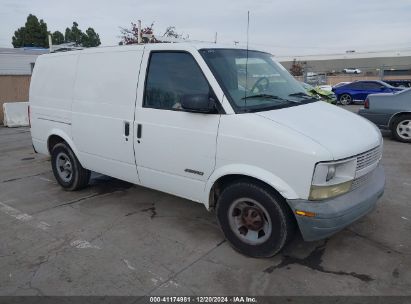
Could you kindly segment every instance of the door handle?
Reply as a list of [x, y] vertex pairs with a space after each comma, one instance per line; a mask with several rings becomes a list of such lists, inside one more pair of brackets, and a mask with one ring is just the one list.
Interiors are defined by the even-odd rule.
[[139, 140], [142, 136], [142, 126], [143, 125], [139, 124], [137, 126], [137, 137]]
[[124, 134], [125, 136], [129, 136], [130, 132], [130, 126], [129, 122], [125, 121], [124, 124]]

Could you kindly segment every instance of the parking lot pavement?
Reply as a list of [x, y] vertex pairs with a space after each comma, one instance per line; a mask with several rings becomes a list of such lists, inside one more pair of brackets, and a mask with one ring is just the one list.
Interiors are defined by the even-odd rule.
[[[180, 198], [95, 174], [90, 187], [78, 192], [65, 192], [57, 185], [51, 172], [49, 158], [34, 154], [31, 146], [30, 135], [28, 128], [8, 129], [0, 126], [0, 295], [388, 295], [411, 295], [411, 203], [411, 145], [395, 142], [385, 136], [383, 161], [387, 177], [386, 190], [375, 211], [329, 239], [316, 242], [303, 242], [299, 235], [281, 254], [269, 259], [254, 259], [243, 256], [234, 251], [223, 238], [213, 214], [207, 212], [203, 206]], [[346, 107], [354, 112], [357, 106]]]

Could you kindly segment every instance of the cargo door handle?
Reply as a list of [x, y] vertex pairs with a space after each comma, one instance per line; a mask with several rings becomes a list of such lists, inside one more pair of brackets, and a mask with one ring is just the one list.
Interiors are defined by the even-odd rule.
[[139, 124], [137, 126], [137, 137], [139, 140], [142, 136], [142, 126], [143, 125]]
[[130, 126], [129, 122], [126, 122], [125, 120], [124, 125], [124, 134], [125, 136], [129, 136], [130, 132]]

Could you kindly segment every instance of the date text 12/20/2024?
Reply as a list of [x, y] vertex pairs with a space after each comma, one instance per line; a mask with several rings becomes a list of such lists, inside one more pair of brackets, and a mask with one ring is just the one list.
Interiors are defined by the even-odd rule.
[[233, 296], [229, 297], [225, 296], [192, 296], [194, 297], [188, 296], [158, 296], [154, 297], [150, 297], [150, 303], [259, 303], [255, 297], [241, 296]]

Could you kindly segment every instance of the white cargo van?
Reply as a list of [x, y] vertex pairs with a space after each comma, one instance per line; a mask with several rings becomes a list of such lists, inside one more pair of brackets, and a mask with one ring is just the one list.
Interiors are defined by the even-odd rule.
[[157, 44], [99, 48], [43, 55], [37, 58], [30, 86], [30, 114], [33, 145], [37, 152], [50, 155], [53, 172], [60, 185], [67, 190], [76, 190], [87, 186], [92, 171], [179, 196], [205, 205], [207, 209], [215, 210], [223, 233], [235, 249], [250, 256], [265, 257], [275, 255], [291, 237], [297, 226], [305, 240], [315, 240], [327, 237], [371, 211], [383, 192], [385, 181], [383, 169], [379, 163], [382, 155], [382, 138], [379, 130], [366, 120], [347, 111], [308, 96], [298, 82], [267, 53], [253, 50], [223, 48], [216, 44]]

